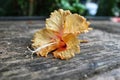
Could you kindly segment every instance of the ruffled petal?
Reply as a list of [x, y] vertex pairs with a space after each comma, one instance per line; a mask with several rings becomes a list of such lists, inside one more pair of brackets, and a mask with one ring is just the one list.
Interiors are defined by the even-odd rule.
[[[41, 49], [36, 52], [38, 56], [47, 56], [48, 53], [56, 48], [56, 45], [58, 40], [56, 39], [58, 39], [56, 35], [55, 36], [54, 31], [46, 29], [42, 29], [36, 32], [32, 41], [32, 43], [33, 41], [32, 46], [35, 50], [39, 48], [39, 49]], [[55, 43], [53, 44], [50, 43]]]
[[55, 58], [66, 59], [68, 59], [74, 56], [76, 52], [77, 53], [80, 53], [80, 49], [79, 44], [80, 44], [78, 39], [77, 39], [75, 35], [71, 34], [64, 34], [62, 38], [64, 42], [66, 45], [66, 49], [63, 50], [62, 51], [60, 46], [55, 52], [53, 52]]
[[67, 16], [66, 17], [64, 27], [64, 33], [68, 33], [79, 34], [85, 32], [89, 31], [88, 30], [88, 27], [90, 23], [86, 21], [87, 20], [83, 17], [77, 14], [72, 14]]
[[43, 45], [50, 43], [54, 40], [54, 41], [57, 40], [57, 36], [54, 34], [55, 32], [51, 30], [47, 29], [41, 29], [35, 33], [32, 41], [32, 47], [35, 48], [36, 48]]
[[37, 56], [40, 56], [47, 57], [48, 54], [56, 49], [57, 45], [56, 47], [56, 44], [52, 44], [52, 45], [46, 47], [36, 52]]
[[49, 29], [59, 32], [61, 32], [63, 29], [66, 16], [71, 14], [69, 10], [64, 11], [63, 9], [59, 9], [58, 11], [55, 10], [52, 14], [51, 12], [50, 18], [46, 19], [46, 28]]

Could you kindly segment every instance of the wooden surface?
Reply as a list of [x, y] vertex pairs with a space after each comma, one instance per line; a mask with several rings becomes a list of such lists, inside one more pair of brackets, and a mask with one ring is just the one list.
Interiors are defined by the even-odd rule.
[[47, 58], [41, 57], [33, 57], [31, 56], [31, 52], [28, 51], [26, 47], [30, 45], [30, 41], [33, 36], [34, 32], [38, 30], [43, 27], [44, 27], [44, 21], [1, 21], [0, 24], [0, 80], [120, 80], [120, 23], [115, 23], [108, 21], [91, 21], [91, 25], [94, 29], [94, 30], [86, 34], [81, 35], [80, 38], [89, 40], [89, 43], [84, 43], [80, 45], [81, 47], [81, 53], [76, 55], [75, 57], [69, 60], [64, 60], [54, 59], [50, 54]]

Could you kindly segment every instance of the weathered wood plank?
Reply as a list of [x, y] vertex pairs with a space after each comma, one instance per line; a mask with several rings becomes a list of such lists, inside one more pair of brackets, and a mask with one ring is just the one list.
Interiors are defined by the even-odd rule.
[[[21, 79], [28, 80], [49, 80], [87, 80], [85, 79], [91, 80], [95, 80], [101, 76], [108, 75], [112, 74], [113, 72], [120, 71], [120, 32], [119, 23], [115, 23], [107, 21], [104, 22], [100, 21], [92, 21], [92, 25], [95, 29], [92, 31], [86, 34], [81, 35], [80, 39], [85, 39], [89, 40], [89, 43], [84, 43], [80, 45], [81, 47], [81, 53], [76, 55], [75, 57], [69, 60], [64, 60], [54, 59], [51, 55], [51, 54], [47, 57], [49, 58], [37, 57], [31, 58], [31, 54], [26, 48], [29, 44], [34, 32], [38, 30], [44, 26], [44, 21], [14, 21], [2, 22], [1, 20], [0, 25], [0, 76], [1, 80], [23, 80]], [[117, 77], [118, 80], [120, 79], [120, 77]], [[112, 75], [112, 76], [116, 76], [117, 75]], [[113, 80], [117, 78], [113, 77], [114, 78]]]

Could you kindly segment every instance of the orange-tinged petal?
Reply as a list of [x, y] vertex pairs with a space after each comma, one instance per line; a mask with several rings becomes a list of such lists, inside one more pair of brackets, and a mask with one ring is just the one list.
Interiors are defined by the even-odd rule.
[[64, 26], [64, 33], [70, 33], [77, 34], [82, 33], [88, 31], [88, 27], [90, 23], [86, 21], [87, 20], [83, 17], [77, 14], [72, 14], [67, 16], [66, 17], [66, 18]]
[[38, 50], [36, 52], [38, 56], [47, 56], [48, 53], [53, 50], [56, 49], [56, 45], [58, 40], [56, 39], [58, 39], [56, 35], [53, 33], [55, 32], [47, 29], [42, 29], [36, 32], [32, 41], [33, 43], [32, 42], [32, 47], [36, 50]]
[[37, 48], [38, 47], [52, 42], [53, 39], [54, 41], [58, 38], [57, 37], [54, 33], [55, 32], [47, 29], [41, 29], [35, 33], [34, 36], [33, 40], [31, 41], [33, 42], [32, 46], [33, 48]]
[[69, 10], [64, 11], [63, 9], [59, 9], [58, 11], [55, 10], [52, 14], [51, 12], [50, 18], [46, 19], [46, 28], [49, 29], [59, 32], [61, 32], [63, 29], [66, 16], [71, 14]]
[[75, 56], [75, 54], [80, 53], [80, 47], [78, 46], [74, 46], [73, 48], [64, 50], [62, 51], [57, 51], [53, 52], [55, 58], [65, 59], [69, 59]]
[[79, 44], [80, 44], [78, 39], [76, 38], [77, 37], [72, 34], [64, 34], [62, 38], [65, 44], [66, 44], [66, 48], [63, 50], [61, 50], [61, 46], [54, 52], [53, 53], [55, 58], [66, 59], [68, 59], [74, 56], [76, 52], [77, 53], [80, 53], [80, 49]]
[[55, 45], [57, 44], [53, 44], [40, 50], [35, 53], [39, 56], [47, 57], [48, 53], [49, 53], [54, 50], [55, 50], [57, 46]]

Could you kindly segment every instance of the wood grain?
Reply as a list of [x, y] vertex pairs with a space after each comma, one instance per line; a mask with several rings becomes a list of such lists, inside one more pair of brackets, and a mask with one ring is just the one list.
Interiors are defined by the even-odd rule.
[[[40, 20], [42, 21], [1, 21], [0, 24], [0, 80], [51, 80], [104, 80], [103, 78], [106, 77], [105, 80], [116, 80], [120, 80], [120, 23], [115, 23], [108, 21], [91, 21], [91, 25], [94, 29], [94, 30], [80, 36], [80, 39], [85, 39], [90, 41], [87, 43], [83, 43], [79, 46], [81, 46], [81, 53], [76, 55], [75, 57], [69, 60], [61, 60], [53, 58], [51, 54], [46, 58], [42, 57], [31, 57], [31, 53], [27, 50], [27, 45], [28, 47], [31, 43], [30, 41], [33, 36], [34, 32], [44, 27], [44, 21]], [[114, 73], [118, 72], [118, 74]]]

